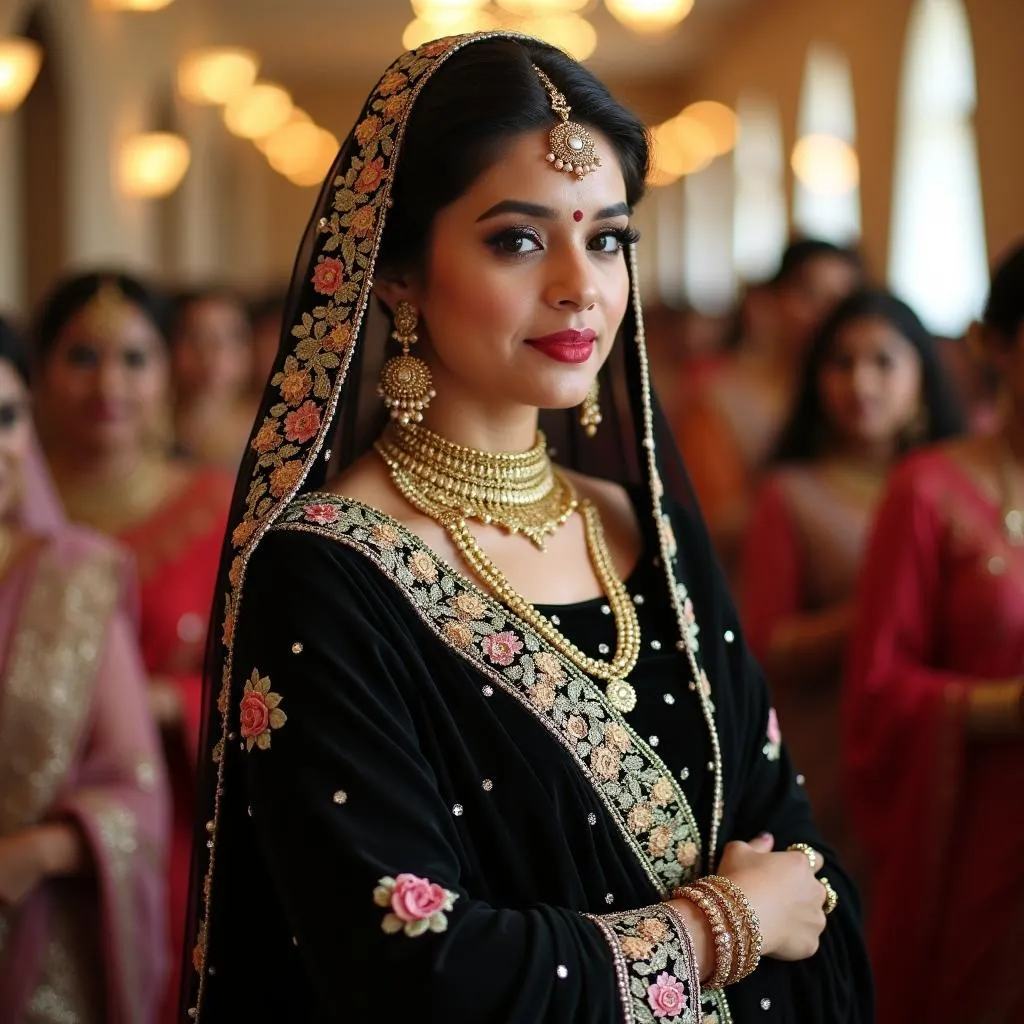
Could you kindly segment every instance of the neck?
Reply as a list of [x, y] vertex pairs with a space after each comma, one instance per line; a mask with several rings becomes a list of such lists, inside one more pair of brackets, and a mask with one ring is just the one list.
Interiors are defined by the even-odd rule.
[[885, 473], [896, 459], [897, 451], [895, 443], [891, 441], [878, 442], [850, 441], [836, 445], [826, 457], [829, 461], [868, 473]]
[[447, 440], [467, 448], [490, 453], [512, 453], [528, 451], [535, 443], [538, 429], [538, 410], [530, 407], [518, 407], [501, 416], [481, 409], [454, 408], [436, 400], [425, 412], [422, 425]]
[[86, 480], [100, 484], [116, 482], [130, 477], [146, 460], [146, 456], [141, 449], [132, 446], [115, 448], [83, 448], [79, 450], [51, 449], [48, 454], [54, 474], [58, 479], [79, 481]]

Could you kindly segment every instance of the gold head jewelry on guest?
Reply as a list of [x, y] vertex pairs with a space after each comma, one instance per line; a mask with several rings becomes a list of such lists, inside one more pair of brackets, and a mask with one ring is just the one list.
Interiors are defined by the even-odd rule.
[[4, 652], [0, 678], [0, 1014], [2, 1021], [153, 1021], [166, 975], [164, 865], [168, 842], [169, 800], [157, 734], [148, 712], [145, 677], [134, 632], [135, 591], [127, 556], [104, 538], [66, 522], [39, 451], [32, 425], [26, 354], [12, 328], [0, 319], [0, 639]]
[[[824, 849], [776, 732], [766, 688], [747, 652], [686, 479], [649, 383], [631, 216], [643, 195], [649, 154], [643, 125], [587, 70], [547, 43], [498, 32], [440, 40], [400, 56], [377, 83], [329, 172], [301, 245], [280, 343], [240, 475], [217, 588], [218, 624], [207, 674], [204, 799], [196, 822], [192, 977], [182, 1013], [199, 1022], [392, 1018], [413, 1013], [450, 1024], [683, 1020], [760, 1021], [771, 1004], [799, 1024], [867, 1024], [871, 996], [852, 888], [840, 865], [825, 854], [839, 902], [826, 927], [823, 887], [793, 841]], [[269, 983], [252, 986], [252, 949], [275, 966]], [[401, 1011], [380, 992], [398, 976], [403, 986]]]
[[[230, 495], [230, 480], [216, 469], [199, 467], [174, 452], [165, 429], [170, 405], [170, 371], [167, 303], [159, 293], [124, 273], [77, 274], [59, 283], [45, 298], [35, 324], [34, 339], [39, 368], [35, 391], [47, 456], [68, 517], [111, 535], [132, 551], [141, 585], [138, 635], [148, 676], [150, 711], [161, 727], [173, 792], [175, 816], [169, 874], [169, 946], [177, 973], [184, 929], [196, 753], [199, 743], [201, 681], [210, 601]], [[169, 1024], [176, 1014], [177, 978], [169, 983], [161, 1018]]]

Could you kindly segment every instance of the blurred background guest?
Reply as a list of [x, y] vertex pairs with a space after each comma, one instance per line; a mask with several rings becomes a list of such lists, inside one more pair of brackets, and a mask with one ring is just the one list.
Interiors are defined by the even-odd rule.
[[841, 803], [838, 748], [840, 683], [853, 615], [852, 596], [867, 531], [889, 471], [899, 457], [918, 446], [960, 434], [962, 419], [934, 341], [911, 308], [884, 291], [863, 291], [845, 300], [820, 329], [810, 349], [795, 406], [775, 451], [775, 469], [760, 488], [746, 538], [741, 575], [742, 610], [749, 643], [769, 676], [787, 746], [805, 782], [820, 828], [852, 868], [854, 856]]
[[[44, 299], [33, 336], [40, 367], [36, 398], [47, 454], [69, 517], [118, 538], [135, 555], [141, 580], [141, 645], [149, 680], [150, 707], [162, 730], [175, 803], [170, 872], [171, 949], [178, 961], [183, 932], [193, 812], [194, 764], [198, 741], [205, 639], [232, 482], [218, 470], [197, 467], [172, 455], [166, 426], [170, 397], [170, 367], [165, 300], [142, 283], [122, 273], [80, 275], [63, 281]], [[166, 1009], [173, 1015], [176, 986]]]
[[235, 471], [243, 453], [256, 411], [248, 399], [254, 363], [253, 334], [245, 304], [240, 297], [228, 289], [212, 287], [184, 293], [177, 298], [171, 337], [175, 440], [182, 451], [202, 463]]
[[158, 739], [146, 702], [146, 678], [135, 635], [134, 594], [126, 557], [105, 539], [65, 522], [36, 443], [31, 419], [26, 356], [11, 328], [0, 319], [0, 685], [0, 1020], [7, 1022], [139, 1022], [153, 1022], [166, 968], [164, 887], [169, 805]]
[[795, 242], [787, 248], [775, 278], [765, 288], [751, 292], [752, 313], [756, 307], [758, 335], [741, 338], [733, 355], [705, 380], [699, 393], [682, 408], [676, 432], [698, 497], [719, 554], [728, 571], [734, 568], [744, 531], [749, 521], [751, 495], [757, 473], [771, 454], [780, 431], [789, 414], [810, 338], [836, 305], [856, 289], [864, 276], [860, 258], [853, 250], [810, 239]]
[[881, 1024], [942, 1018], [959, 1006], [971, 1021], [1024, 1021], [1024, 974], [1021, 970], [1020, 939], [1024, 915], [1024, 816], [1018, 812], [1024, 784], [1024, 250], [1021, 246], [996, 269], [981, 331], [982, 343], [1005, 388], [1004, 416], [998, 433], [951, 442], [913, 456], [895, 472], [883, 500], [865, 558], [849, 660], [844, 746], [850, 804], [872, 867], [870, 925]]

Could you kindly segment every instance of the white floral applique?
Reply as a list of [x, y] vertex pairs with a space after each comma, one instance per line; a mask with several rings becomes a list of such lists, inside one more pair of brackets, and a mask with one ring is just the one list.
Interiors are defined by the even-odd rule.
[[782, 736], [776, 711], [773, 707], [769, 712], [767, 728], [767, 741], [762, 749], [764, 756], [770, 761], [778, 761], [781, 755]]

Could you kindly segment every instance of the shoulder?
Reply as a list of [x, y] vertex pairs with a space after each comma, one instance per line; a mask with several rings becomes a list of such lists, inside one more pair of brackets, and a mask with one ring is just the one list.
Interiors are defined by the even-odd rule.
[[933, 497], [947, 488], [951, 478], [956, 476], [973, 440], [964, 439], [927, 447], [913, 452], [900, 461], [890, 474], [886, 490], [887, 495], [915, 495], [920, 498]]

